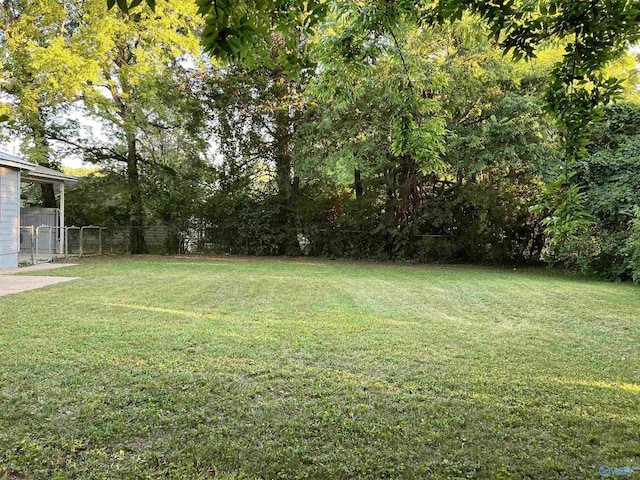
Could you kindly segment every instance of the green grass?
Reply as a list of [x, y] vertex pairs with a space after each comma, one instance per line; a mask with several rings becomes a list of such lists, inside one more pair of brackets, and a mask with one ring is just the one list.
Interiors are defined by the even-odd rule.
[[315, 478], [319, 479], [388, 478], [598, 478], [601, 464], [616, 467], [640, 465], [640, 288], [575, 279], [541, 272], [458, 268], [425, 269], [335, 262], [265, 261], [184, 261], [158, 258], [93, 260], [54, 274], [80, 276], [81, 280], [0, 298], [0, 477], [11, 478], [219, 478]]

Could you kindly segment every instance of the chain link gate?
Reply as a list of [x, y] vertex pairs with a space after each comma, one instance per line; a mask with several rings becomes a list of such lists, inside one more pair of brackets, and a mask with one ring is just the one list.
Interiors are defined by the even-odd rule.
[[19, 264], [27, 265], [31, 265], [35, 264], [35, 228], [32, 226], [20, 227], [20, 235], [19, 260]]
[[57, 244], [56, 233], [57, 228], [46, 225], [41, 225], [35, 228], [35, 247], [34, 264], [43, 263], [47, 263], [51, 261], [56, 253], [56, 248]]

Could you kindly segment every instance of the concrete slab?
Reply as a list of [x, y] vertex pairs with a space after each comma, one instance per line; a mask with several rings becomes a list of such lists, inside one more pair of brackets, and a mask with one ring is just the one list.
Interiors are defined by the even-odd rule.
[[43, 276], [16, 276], [0, 275], [0, 296], [7, 295], [40, 288], [59, 283], [74, 280], [80, 277], [65, 277]]
[[46, 271], [60, 268], [64, 268], [69, 267], [76, 266], [79, 264], [67, 263], [43, 263], [45, 264], [40, 264], [23, 267], [12, 269], [0, 269], [0, 275], [12, 275], [20, 273], [26, 273], [42, 271]]

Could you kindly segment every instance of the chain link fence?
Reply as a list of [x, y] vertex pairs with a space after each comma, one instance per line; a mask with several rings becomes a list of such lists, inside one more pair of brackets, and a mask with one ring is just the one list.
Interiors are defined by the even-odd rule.
[[82, 252], [81, 251], [82, 240], [81, 231], [81, 227], [72, 226], [70, 227], [66, 227], [65, 244], [65, 249], [64, 251], [67, 257], [80, 257]]
[[198, 225], [182, 230], [166, 225], [139, 227], [68, 226], [63, 228], [42, 225], [37, 227], [21, 227], [20, 264], [31, 264], [49, 262], [56, 258], [77, 258], [107, 254], [123, 254], [132, 253], [131, 244], [143, 245], [147, 253], [163, 255], [207, 253], [214, 254], [321, 256], [345, 258], [400, 258], [396, 250], [400, 247], [407, 258], [430, 261], [449, 261], [454, 259], [452, 238], [447, 235], [406, 235], [395, 238], [386, 231], [372, 232], [333, 228], [294, 227], [258, 228], [248, 226], [236, 227], [222, 227]]
[[103, 234], [106, 229], [105, 227], [95, 226], [84, 226], [80, 228], [80, 257], [101, 255], [103, 252]]
[[253, 226], [232, 227], [202, 226], [194, 230], [195, 234], [188, 251], [199, 253], [221, 253], [251, 255], [290, 255], [297, 256], [304, 255], [343, 258], [400, 258], [402, 254], [409, 258], [433, 261], [449, 261], [453, 259], [453, 238], [449, 235], [413, 234], [404, 233], [395, 235], [387, 230], [366, 231], [338, 228], [329, 228], [309, 226], [272, 228], [261, 226], [257, 228]]
[[20, 239], [19, 264], [24, 265], [29, 265], [49, 262], [63, 254], [63, 233], [67, 230], [60, 227], [45, 225], [37, 226], [20, 226]]
[[20, 240], [19, 263], [23, 265], [46, 263], [61, 255], [63, 251], [61, 247], [64, 229], [60, 227], [56, 227], [47, 225], [41, 225], [37, 226], [24, 226], [20, 227]]
[[172, 248], [170, 240], [170, 227], [162, 225], [160, 226], [151, 226], [142, 228], [138, 227], [114, 227], [104, 228], [102, 233], [103, 237], [102, 242], [104, 252], [115, 253], [131, 253], [132, 236], [137, 235], [144, 239], [144, 244], [148, 252], [154, 254], [171, 254], [182, 253], [180, 248]]
[[76, 258], [100, 255], [106, 253], [131, 253], [131, 236], [137, 234], [142, 234], [149, 253], [156, 254], [168, 254], [185, 253], [188, 249], [184, 241], [185, 235], [171, 233], [171, 228], [167, 226], [152, 226], [141, 229], [134, 227], [124, 227], [82, 226], [55, 227], [47, 225], [20, 227], [20, 244], [19, 263], [23, 265], [46, 263], [58, 258]]
[[35, 244], [35, 226], [24, 226], [20, 228], [20, 236], [19, 265], [30, 265], [35, 264], [35, 251], [36, 253]]
[[35, 263], [45, 263], [50, 262], [59, 251], [59, 240], [56, 234], [58, 229], [58, 228], [47, 225], [41, 225], [35, 228]]

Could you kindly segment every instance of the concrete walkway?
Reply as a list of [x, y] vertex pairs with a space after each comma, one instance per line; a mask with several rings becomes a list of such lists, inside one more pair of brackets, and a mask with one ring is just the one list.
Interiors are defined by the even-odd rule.
[[44, 263], [42, 264], [33, 265], [25, 267], [10, 269], [0, 269], [0, 275], [12, 275], [20, 273], [28, 273], [33, 272], [44, 271], [75, 266], [79, 264], [71, 263]]
[[18, 276], [17, 273], [24, 273], [53, 270], [54, 269], [74, 266], [78, 264], [57, 264], [42, 264], [16, 269], [6, 269], [0, 270], [0, 296], [36, 289], [59, 283], [77, 279], [78, 277], [40, 276]]

